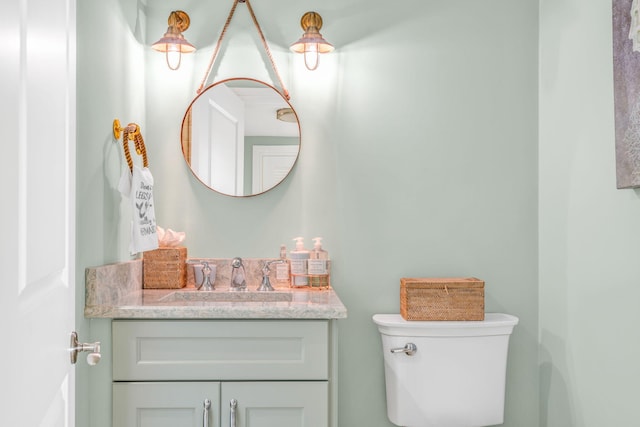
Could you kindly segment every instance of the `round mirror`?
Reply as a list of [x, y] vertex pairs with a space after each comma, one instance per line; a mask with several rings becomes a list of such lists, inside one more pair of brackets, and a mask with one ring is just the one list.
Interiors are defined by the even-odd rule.
[[181, 141], [184, 158], [194, 174], [203, 184], [220, 193], [232, 196], [250, 196], [263, 193], [278, 185], [289, 173], [296, 162], [300, 148], [300, 128], [297, 115], [287, 100], [273, 86], [257, 80], [242, 78], [234, 78], [218, 82], [206, 88], [192, 102], [187, 110], [182, 123]]

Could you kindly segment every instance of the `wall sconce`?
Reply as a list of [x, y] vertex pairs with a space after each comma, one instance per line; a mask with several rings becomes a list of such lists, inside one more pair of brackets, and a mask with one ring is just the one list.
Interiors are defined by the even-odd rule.
[[190, 26], [190, 19], [187, 13], [177, 10], [170, 13], [168, 20], [168, 28], [164, 36], [152, 45], [153, 49], [160, 52], [165, 52], [167, 65], [172, 70], [176, 70], [180, 67], [182, 53], [192, 53], [197, 49], [183, 37], [182, 33]]
[[335, 48], [323, 38], [319, 31], [322, 27], [323, 22], [321, 16], [315, 12], [306, 12], [302, 17], [300, 23], [304, 33], [301, 38], [289, 47], [294, 52], [304, 54], [305, 66], [310, 70], [316, 70], [319, 60], [319, 54], [329, 53]]

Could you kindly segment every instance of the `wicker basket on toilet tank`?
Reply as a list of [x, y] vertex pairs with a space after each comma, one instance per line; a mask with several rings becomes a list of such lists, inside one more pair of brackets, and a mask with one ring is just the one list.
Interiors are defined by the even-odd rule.
[[470, 278], [401, 278], [400, 289], [400, 311], [403, 318], [410, 321], [430, 320], [451, 321], [475, 321], [484, 320], [484, 281], [472, 277]]

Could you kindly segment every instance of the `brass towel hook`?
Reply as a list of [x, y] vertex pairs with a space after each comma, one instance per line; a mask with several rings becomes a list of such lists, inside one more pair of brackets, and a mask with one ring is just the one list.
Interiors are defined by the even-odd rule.
[[116, 118], [113, 122], [113, 133], [115, 140], [119, 140], [121, 136], [123, 131], [128, 130], [128, 136], [129, 140], [134, 140], [135, 135], [140, 133], [140, 128], [137, 124], [133, 123], [129, 123], [125, 128], [121, 127], [120, 121]]
[[122, 135], [124, 135], [123, 140], [123, 148], [130, 171], [133, 171], [133, 163], [129, 148], [129, 141], [133, 141], [136, 152], [139, 155], [143, 157], [143, 167], [148, 168], [148, 159], [144, 142], [139, 125], [135, 123], [129, 123], [126, 127], [122, 128], [119, 119], [114, 119], [113, 124], [113, 134], [116, 140], [119, 140]]

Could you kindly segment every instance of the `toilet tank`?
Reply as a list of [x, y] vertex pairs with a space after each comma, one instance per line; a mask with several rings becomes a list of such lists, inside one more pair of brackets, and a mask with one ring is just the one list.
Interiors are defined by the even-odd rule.
[[[487, 313], [484, 321], [406, 321], [398, 314], [377, 314], [372, 317], [381, 334], [384, 360], [388, 418], [393, 424], [405, 427], [477, 427], [503, 424], [504, 412], [505, 382], [509, 337], [519, 318], [507, 314]], [[404, 348], [408, 343], [414, 343], [417, 349], [411, 356], [401, 351], [392, 354], [391, 350]]]

